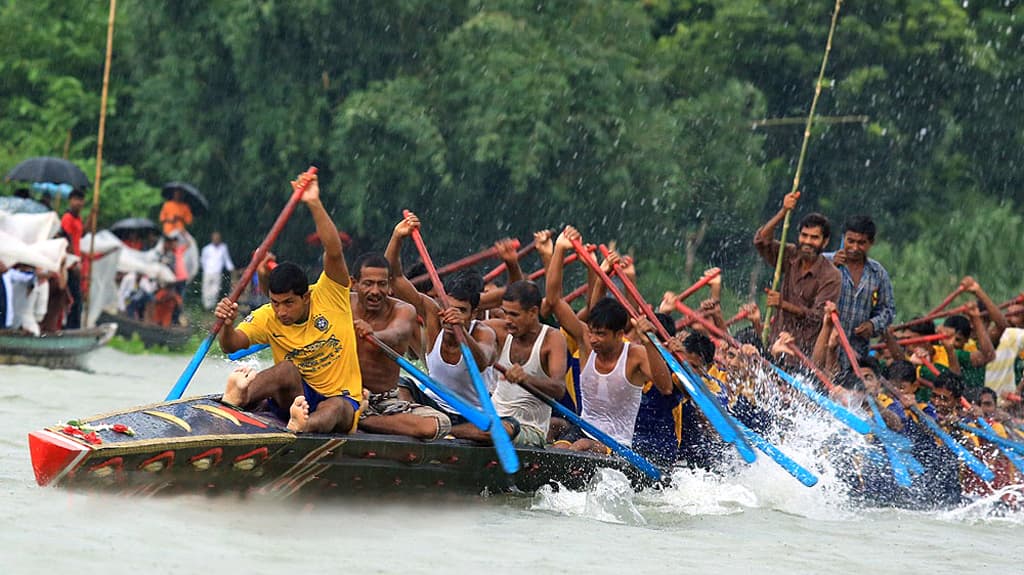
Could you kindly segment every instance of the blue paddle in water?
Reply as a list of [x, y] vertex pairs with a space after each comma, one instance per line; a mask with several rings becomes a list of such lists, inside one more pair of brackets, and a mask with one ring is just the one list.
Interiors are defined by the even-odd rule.
[[[514, 474], [519, 470], [519, 462], [513, 443], [495, 410], [477, 363], [466, 340], [466, 335], [463, 330], [453, 327], [452, 331], [457, 340], [473, 384], [484, 412], [492, 420], [488, 430], [505, 473]], [[423, 241], [419, 228], [415, 227], [412, 232], [412, 238], [430, 277], [441, 304], [445, 308], [449, 307], [448, 297], [435, 267]], [[412, 216], [409, 210], [404, 210], [404, 217]]]
[[[299, 178], [301, 183], [297, 186], [292, 195], [263, 241], [254, 253], [250, 262], [229, 296], [231, 302], [236, 303], [258, 267], [297, 206], [306, 187], [306, 181], [302, 176], [313, 176], [317, 171], [317, 167], [311, 167]], [[215, 338], [225, 323], [222, 319], [217, 319], [204, 339], [174, 386], [168, 394], [165, 400], [170, 401], [180, 399], [209, 350]]]

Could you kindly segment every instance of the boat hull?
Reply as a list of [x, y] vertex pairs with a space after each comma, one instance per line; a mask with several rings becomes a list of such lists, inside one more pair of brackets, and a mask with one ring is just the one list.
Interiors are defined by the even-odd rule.
[[146, 348], [158, 345], [162, 345], [172, 350], [178, 350], [184, 347], [194, 331], [192, 326], [171, 326], [165, 327], [119, 314], [115, 315], [102, 311], [98, 321], [103, 322], [117, 322], [117, 335], [130, 340], [136, 333]]
[[52, 369], [85, 369], [84, 358], [87, 353], [104, 345], [113, 337], [117, 329], [117, 325], [113, 323], [105, 323], [93, 328], [77, 330], [67, 330], [35, 336], [23, 333], [7, 332], [0, 333], [0, 365], [10, 365], [19, 364], [40, 366]]
[[[556, 483], [570, 489], [584, 489], [599, 468], [621, 469], [639, 487], [641, 478], [624, 460], [595, 454], [526, 448], [517, 449], [522, 469], [512, 477], [504, 474], [492, 448], [460, 440], [423, 441], [405, 437], [367, 434], [293, 434], [268, 417], [227, 407], [211, 396], [157, 404], [78, 421], [79, 429], [56, 426], [29, 434], [30, 450], [37, 482], [41, 485], [132, 494], [254, 492], [277, 496], [334, 496], [379, 492], [443, 492], [476, 495], [488, 492], [533, 492], [544, 485]], [[126, 425], [135, 435], [127, 435], [108, 428], [115, 425]]]

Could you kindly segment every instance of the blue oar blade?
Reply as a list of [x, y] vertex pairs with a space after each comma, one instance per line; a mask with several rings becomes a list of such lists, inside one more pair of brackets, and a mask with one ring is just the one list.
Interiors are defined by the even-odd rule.
[[[1024, 459], [1017, 453], [1013, 450], [1002, 445], [997, 444], [997, 448], [1016, 469], [1024, 474]], [[992, 434], [998, 435], [994, 428], [983, 418], [979, 418], [976, 420], [980, 427]]]
[[436, 382], [406, 359], [400, 356], [396, 356], [395, 360], [401, 368], [425, 387], [429, 389], [439, 396], [469, 422], [483, 431], [489, 431], [491, 427], [491, 419], [485, 414], [453, 392], [442, 385]]
[[211, 333], [203, 340], [193, 356], [190, 362], [166, 397], [165, 401], [171, 401], [180, 399], [205, 356], [208, 352], [214, 339], [214, 334]]
[[497, 414], [477, 364], [467, 343], [460, 341], [460, 347], [470, 375], [484, 412], [488, 415], [491, 421], [489, 432], [500, 462], [506, 473], [511, 474], [517, 473], [520, 467], [514, 445], [498, 415]]
[[259, 352], [270, 347], [268, 344], [255, 344], [247, 348], [233, 352], [227, 355], [228, 360], [237, 361], [244, 358]]
[[874, 434], [883, 447], [892, 469], [894, 478], [899, 485], [906, 488], [910, 487], [912, 483], [909, 471], [901, 456], [899, 449], [893, 445], [890, 435], [891, 435], [882, 416], [875, 399], [872, 395], [868, 395], [867, 399], [874, 418], [875, 424]]
[[541, 397], [544, 401], [567, 420], [576, 425], [597, 440], [632, 464], [655, 481], [661, 481], [662, 473], [648, 460], [628, 447], [623, 445], [601, 430], [583, 419], [561, 404], [548, 397]]
[[988, 482], [995, 480], [995, 476], [994, 472], [947, 433], [939, 427], [937, 423], [917, 408], [915, 411], [918, 415], [919, 419], [925, 422], [935, 435], [939, 437], [943, 444], [957, 455], [959, 459], [963, 462], [976, 474], [985, 481]]
[[774, 460], [777, 464], [807, 487], [812, 487], [818, 482], [818, 478], [815, 474], [803, 467], [765, 439], [738, 421], [737, 420], [737, 424], [749, 440], [760, 450]]
[[780, 377], [815, 403], [831, 414], [837, 419], [858, 433], [867, 434], [872, 430], [869, 423], [826, 397], [819, 392], [776, 366], [771, 366]]
[[737, 435], [734, 430], [723, 418], [720, 411], [710, 404], [710, 399], [700, 392], [696, 385], [684, 368], [668, 350], [657, 340], [652, 339], [655, 347], [673, 373], [677, 375], [685, 390], [713, 427], [726, 442], [733, 443], [737, 440]]

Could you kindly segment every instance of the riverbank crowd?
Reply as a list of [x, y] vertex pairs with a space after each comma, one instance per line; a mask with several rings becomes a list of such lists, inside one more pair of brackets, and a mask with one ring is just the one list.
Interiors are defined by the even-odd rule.
[[[751, 302], [728, 314], [722, 309], [720, 270], [708, 270], [698, 283], [651, 306], [641, 298], [633, 260], [601, 244], [590, 247], [576, 227], [535, 232], [531, 245], [501, 239], [486, 253], [502, 263], [484, 276], [470, 268], [435, 271], [420, 230], [430, 228], [409, 211], [397, 223], [384, 253], [361, 254], [349, 268], [335, 227], [322, 203], [316, 175], [304, 174], [295, 182], [325, 248], [323, 271], [312, 285], [300, 266], [282, 261], [261, 279], [271, 301], [239, 319], [238, 304], [225, 297], [216, 305], [215, 316], [225, 322], [218, 339], [225, 354], [267, 343], [276, 364], [262, 371], [241, 367], [229, 376], [223, 401], [242, 408], [269, 410], [296, 432], [392, 433], [432, 440], [455, 438], [490, 444], [505, 433], [515, 446], [622, 454], [630, 449], [663, 470], [684, 466], [724, 471], [737, 463], [733, 448], [745, 459], [748, 441], [761, 448], [766, 437], [785, 447], [787, 435], [797, 433], [792, 421], [816, 404], [845, 424], [818, 438], [818, 454], [839, 468], [852, 494], [877, 503], [921, 507], [955, 505], [968, 498], [995, 494], [1005, 505], [1016, 506], [1024, 467], [1021, 391], [1024, 356], [1024, 295], [997, 305], [974, 277], [964, 277], [953, 294], [927, 315], [896, 326], [892, 279], [882, 263], [868, 257], [878, 230], [869, 216], [850, 217], [840, 229], [841, 249], [825, 251], [833, 237], [832, 223], [824, 214], [806, 213], [795, 228], [797, 242], [783, 245], [774, 236], [779, 222], [799, 209], [799, 191], [786, 196], [778, 213], [752, 235], [752, 249], [783, 272], [778, 289], [766, 289], [766, 310]], [[576, 260], [588, 265], [587, 283], [566, 295], [563, 271]], [[421, 256], [419, 264], [406, 271], [401, 248], [411, 237]], [[407, 378], [394, 359], [402, 356], [418, 360], [425, 374]], [[531, 251], [538, 253], [543, 267], [531, 274], [524, 273], [518, 261]], [[802, 480], [810, 486], [809, 472], [772, 455]], [[690, 307], [687, 300], [706, 287], [710, 294]], [[567, 409], [553, 414], [549, 397]], [[860, 431], [864, 441], [839, 440]]]

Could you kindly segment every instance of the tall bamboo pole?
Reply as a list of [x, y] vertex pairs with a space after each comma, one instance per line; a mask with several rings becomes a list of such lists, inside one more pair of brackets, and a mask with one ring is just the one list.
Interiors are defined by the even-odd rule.
[[[811, 133], [816, 106], [820, 96], [828, 59], [831, 49], [834, 35], [842, 0], [836, 0], [833, 12], [826, 45], [819, 72], [812, 101], [806, 122], [801, 149], [790, 194], [799, 190], [800, 180]], [[787, 236], [791, 218], [791, 211], [787, 211], [784, 218], [780, 241], [780, 245], [772, 283], [772, 291], [777, 291], [780, 283]], [[766, 306], [766, 310], [762, 340], [768, 346], [771, 328], [770, 320], [774, 309]]]
[[[101, 102], [97, 142], [96, 165], [92, 206], [90, 216], [91, 224], [89, 253], [88, 257], [92, 255], [94, 249], [101, 187], [102, 165], [102, 155], [105, 132], [105, 126], [109, 84], [114, 28], [116, 12], [116, 0], [110, 0], [104, 71], [101, 96]], [[90, 298], [87, 290], [83, 295], [85, 299], [83, 325], [88, 325]], [[91, 290], [92, 265], [88, 265], [87, 284]]]

